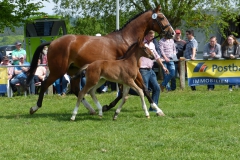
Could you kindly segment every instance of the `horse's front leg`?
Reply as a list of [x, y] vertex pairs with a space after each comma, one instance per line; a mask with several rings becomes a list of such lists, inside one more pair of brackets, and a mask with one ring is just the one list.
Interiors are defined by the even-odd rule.
[[122, 101], [119, 106], [115, 112], [114, 117], [113, 115], [113, 120], [116, 120], [118, 116], [118, 115], [120, 112], [124, 103], [126, 102], [127, 98], [126, 98], [128, 94], [130, 87], [123, 85], [123, 90]]
[[118, 95], [116, 99], [115, 99], [108, 105], [104, 105], [102, 109], [103, 111], [104, 112], [105, 112], [109, 110], [115, 106], [119, 101], [121, 98], [122, 100], [122, 87], [120, 87], [120, 90]]
[[41, 83], [40, 93], [39, 94], [36, 106], [31, 107], [30, 110], [30, 114], [34, 114], [42, 105], [42, 101], [43, 101], [44, 94], [48, 87], [59, 77], [55, 76], [52, 76], [54, 75], [49, 74], [49, 77]]

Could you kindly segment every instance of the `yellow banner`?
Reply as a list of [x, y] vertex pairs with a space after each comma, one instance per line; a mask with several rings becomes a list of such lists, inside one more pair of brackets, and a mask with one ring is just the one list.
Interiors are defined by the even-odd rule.
[[188, 79], [189, 85], [213, 84], [239, 84], [240, 82], [240, 60], [195, 60], [193, 61], [187, 61], [187, 67]]
[[0, 84], [7, 84], [8, 79], [7, 68], [5, 67], [0, 67]]

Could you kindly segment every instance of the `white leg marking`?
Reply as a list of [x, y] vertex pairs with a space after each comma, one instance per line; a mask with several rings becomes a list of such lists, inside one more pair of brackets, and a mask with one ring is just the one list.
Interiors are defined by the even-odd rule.
[[85, 107], [89, 110], [90, 114], [95, 114], [96, 113], [94, 109], [92, 107], [85, 98], [84, 100], [83, 98], [82, 102]]
[[33, 107], [32, 108], [33, 111], [37, 111], [39, 108], [37, 105]]
[[156, 110], [157, 114], [157, 115], [161, 116], [165, 116], [165, 115], [161, 109], [154, 103], [153, 103], [151, 104], [150, 104], [152, 108]]

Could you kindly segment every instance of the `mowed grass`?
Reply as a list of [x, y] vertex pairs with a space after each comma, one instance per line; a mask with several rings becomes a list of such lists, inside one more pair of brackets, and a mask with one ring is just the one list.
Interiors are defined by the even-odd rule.
[[[49, 160], [70, 159], [80, 159], [93, 160], [98, 159], [111, 160], [115, 159], [132, 160], [144, 160], [148, 159], [171, 160], [187, 159], [196, 160], [204, 160], [208, 159], [219, 160], [236, 160], [240, 158], [240, 107], [239, 103], [240, 99], [240, 89], [229, 92], [227, 86], [216, 86], [215, 90], [211, 92], [207, 91], [206, 86], [198, 86], [197, 91], [192, 92], [188, 86], [183, 92], [178, 88], [175, 92], [161, 93], [159, 105], [166, 115], [165, 117], [157, 117], [154, 112], [150, 112], [151, 118], [147, 120], [141, 108], [140, 98], [136, 96], [129, 96], [128, 100], [124, 106], [116, 121], [111, 120], [116, 108], [104, 113], [102, 120], [96, 115], [89, 115], [86, 109], [81, 105], [75, 122], [70, 121], [71, 114], [74, 108], [76, 101], [76, 97], [72, 95], [64, 97], [60, 97], [56, 95], [48, 95], [44, 97], [43, 106], [33, 115], [29, 115], [29, 108], [36, 103], [38, 96], [19, 96], [11, 98], [4, 97], [0, 97], [0, 122], [1, 126], [0, 139], [0, 159], [14, 159], [18, 160], [27, 159], [45, 159]], [[116, 96], [116, 92], [110, 92], [103, 94], [98, 94], [99, 101], [102, 105], [107, 104], [113, 100]], [[89, 95], [86, 95], [87, 100], [95, 107]], [[146, 100], [147, 106], [150, 105]]]

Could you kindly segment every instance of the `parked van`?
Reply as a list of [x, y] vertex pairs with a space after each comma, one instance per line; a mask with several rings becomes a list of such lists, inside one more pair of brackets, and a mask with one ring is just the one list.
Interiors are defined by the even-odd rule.
[[0, 46], [0, 52], [1, 52], [3, 56], [8, 56], [11, 64], [13, 62], [12, 59], [12, 51], [16, 49], [16, 46], [14, 45], [6, 45], [4, 46]]

